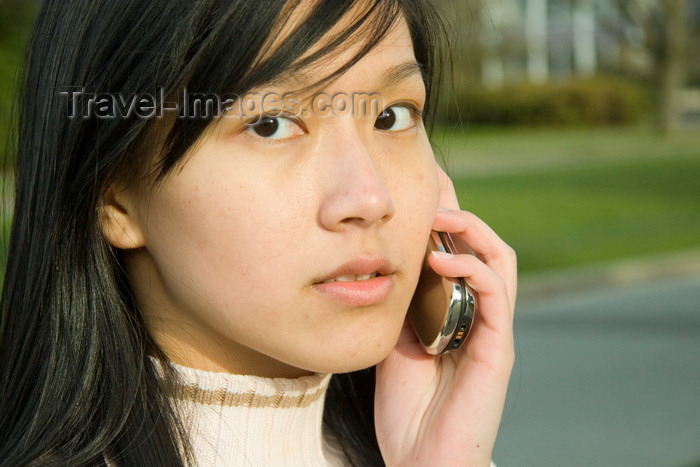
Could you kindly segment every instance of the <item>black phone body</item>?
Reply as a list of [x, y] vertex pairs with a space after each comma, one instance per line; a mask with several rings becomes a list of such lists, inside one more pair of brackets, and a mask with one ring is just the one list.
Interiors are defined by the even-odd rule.
[[456, 254], [457, 250], [452, 239], [448, 233], [432, 231], [428, 249], [417, 287], [408, 311], [408, 316], [425, 351], [434, 355], [445, 353], [458, 349], [466, 339], [474, 316], [475, 304], [473, 296], [469, 293], [463, 278], [445, 278], [434, 272], [427, 262], [427, 257], [431, 251], [439, 251]]

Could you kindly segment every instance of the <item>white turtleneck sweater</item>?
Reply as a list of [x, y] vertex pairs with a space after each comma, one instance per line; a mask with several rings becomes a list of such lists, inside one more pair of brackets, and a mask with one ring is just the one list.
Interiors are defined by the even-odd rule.
[[175, 404], [189, 437], [194, 459], [199, 467], [276, 467], [311, 467], [322, 466], [337, 467], [349, 465], [347, 460], [336, 444], [323, 435], [322, 420], [325, 397], [331, 375], [318, 374], [294, 379], [272, 378], [209, 372], [172, 364], [181, 377], [182, 386], [178, 387]]
[[198, 466], [206, 467], [281, 466], [289, 467], [326, 466], [341, 466], [347, 464], [342, 453], [324, 438], [322, 430], [322, 419], [325, 395], [331, 375], [320, 374], [293, 379], [269, 378], [208, 372], [177, 365], [173, 365], [181, 376], [183, 384], [177, 391], [176, 406], [189, 437], [194, 456]]

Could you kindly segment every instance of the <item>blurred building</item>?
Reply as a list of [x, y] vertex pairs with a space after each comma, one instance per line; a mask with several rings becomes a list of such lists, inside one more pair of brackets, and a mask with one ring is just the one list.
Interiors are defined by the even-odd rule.
[[[651, 77], [659, 58], [661, 43], [668, 34], [668, 25], [664, 23], [667, 9], [686, 2], [684, 14], [688, 27], [688, 44], [690, 57], [697, 53], [697, 31], [700, 24], [700, 1], [696, 0], [483, 0], [480, 8], [478, 28], [481, 82], [488, 88], [497, 88], [507, 83], [515, 83], [525, 80], [535, 83], [542, 83], [552, 80], [563, 80], [573, 77], [589, 77], [599, 72], [623, 74], [638, 77]], [[690, 81], [700, 81], [700, 69], [688, 69]]]

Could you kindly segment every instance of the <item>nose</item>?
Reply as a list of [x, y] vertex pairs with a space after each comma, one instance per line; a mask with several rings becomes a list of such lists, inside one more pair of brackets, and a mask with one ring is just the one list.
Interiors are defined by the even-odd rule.
[[371, 151], [354, 128], [344, 131], [338, 131], [329, 136], [327, 143], [329, 148], [324, 158], [328, 163], [325, 170], [323, 199], [319, 211], [319, 221], [325, 229], [338, 231], [348, 229], [354, 226], [364, 228], [385, 223], [395, 214], [395, 207], [385, 183], [373, 160]]

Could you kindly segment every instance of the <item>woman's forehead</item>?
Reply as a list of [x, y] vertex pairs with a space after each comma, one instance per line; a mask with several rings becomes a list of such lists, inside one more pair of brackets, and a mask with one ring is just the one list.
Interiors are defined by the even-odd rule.
[[[342, 50], [335, 51], [299, 70], [285, 70], [259, 87], [298, 92], [304, 94], [318, 91], [325, 86], [342, 83], [345, 87], [359, 81], [370, 87], [361, 91], [372, 91], [390, 87], [412, 76], [422, 79], [422, 70], [415, 57], [410, 33], [404, 19], [399, 17], [390, 30], [366, 53], [360, 53], [365, 44], [361, 37], [355, 38], [355, 44]], [[333, 76], [340, 68], [352, 62], [352, 66]], [[325, 77], [334, 76], [331, 80], [327, 81]]]
[[[401, 12], [393, 2], [387, 2], [362, 0], [354, 3], [323, 35], [295, 60], [291, 66], [263, 84], [265, 86], [300, 91], [309, 90], [334, 75], [342, 68], [349, 64], [362, 60], [367, 56], [381, 54], [385, 58], [391, 54], [390, 48], [399, 46], [412, 53], [412, 45], [410, 32]], [[299, 33], [299, 28], [313, 13], [313, 6], [319, 2], [289, 2], [278, 18], [278, 22], [274, 26], [257, 62], [262, 62], [274, 56], [291, 36]], [[343, 36], [343, 41], [338, 41]]]

